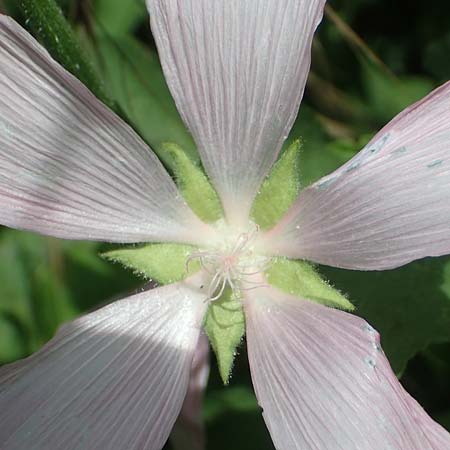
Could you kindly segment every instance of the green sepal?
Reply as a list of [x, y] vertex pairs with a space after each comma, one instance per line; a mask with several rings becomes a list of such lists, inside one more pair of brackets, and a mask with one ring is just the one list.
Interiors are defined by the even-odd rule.
[[162, 146], [162, 151], [166, 157], [170, 161], [169, 164], [174, 173], [177, 184], [184, 198], [191, 208], [198, 216], [201, 219], [207, 222], [215, 222], [223, 217], [223, 210], [218, 196], [202, 169], [185, 153], [181, 147], [173, 143], [164, 143]]
[[330, 285], [321, 277], [310, 263], [300, 260], [291, 260], [283, 258], [276, 258], [270, 268], [265, 272], [269, 283], [290, 294], [300, 298], [310, 300], [327, 306], [349, 311], [353, 311], [355, 307], [344, 295]]
[[300, 140], [295, 140], [285, 151], [275, 165], [269, 176], [264, 182], [254, 202], [251, 215], [252, 219], [256, 223], [263, 229], [269, 229], [275, 225], [287, 211], [297, 197], [300, 190], [300, 179], [299, 162], [301, 145]]
[[132, 269], [134, 273], [147, 279], [152, 279], [163, 285], [174, 283], [183, 280], [189, 275], [199, 270], [201, 266], [197, 260], [193, 260], [187, 264], [188, 259], [191, 254], [196, 248], [188, 245], [184, 245], [168, 243], [156, 244], [149, 244], [139, 247], [128, 247], [105, 252], [100, 255], [107, 260], [120, 263], [127, 268]]
[[220, 299], [211, 302], [205, 318], [204, 327], [216, 356], [221, 377], [224, 384], [228, 385], [235, 357], [237, 353], [237, 349], [240, 344], [245, 333], [245, 319], [241, 299], [228, 287]]
[[96, 75], [91, 64], [82, 50], [80, 45], [74, 32], [62, 13], [61, 9], [57, 3], [53, 0], [20, 0], [16, 3], [25, 18], [25, 25], [40, 41], [49, 52], [51, 56], [89, 88], [103, 103], [113, 108], [116, 106], [107, 95], [101, 82]]

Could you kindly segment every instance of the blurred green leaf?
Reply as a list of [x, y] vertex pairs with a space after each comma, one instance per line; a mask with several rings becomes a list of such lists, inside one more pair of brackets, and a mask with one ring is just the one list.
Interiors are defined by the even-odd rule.
[[143, 20], [148, 20], [148, 14], [145, 5], [145, 0], [93, 0], [92, 7], [95, 18], [108, 33], [116, 36], [125, 34], [131, 31]]
[[222, 389], [214, 391], [206, 398], [203, 412], [203, 416], [206, 422], [216, 421], [221, 415], [227, 414], [230, 412], [256, 412], [260, 413], [260, 408], [257, 402], [254, 391], [247, 387], [240, 385], [234, 387], [232, 386]]
[[72, 319], [78, 314], [112, 298], [120, 293], [126, 294], [130, 289], [134, 289], [139, 283], [124, 272], [103, 261], [97, 254], [99, 250], [99, 244], [63, 241], [43, 237], [30, 233], [6, 230], [0, 232], [0, 336], [4, 335], [11, 350], [0, 348], [0, 364], [14, 358], [10, 355], [15, 354], [15, 358], [25, 356], [35, 350], [52, 337], [56, 330], [62, 323]]
[[[423, 406], [427, 410], [432, 414], [436, 416], [450, 409], [450, 405], [446, 400], [450, 399], [450, 341], [435, 343], [431, 345], [424, 351], [420, 353], [408, 363], [408, 371], [403, 379], [404, 384], [410, 389], [413, 395]], [[433, 383], [428, 382], [433, 379]]]
[[347, 293], [349, 298], [356, 306], [356, 314], [363, 316], [381, 333], [383, 347], [388, 356], [394, 371], [398, 374], [402, 374], [408, 361], [415, 355], [426, 348], [433, 342], [450, 340], [450, 258], [431, 258], [416, 262], [395, 270], [379, 272], [360, 272], [321, 267], [321, 272], [340, 290]]
[[0, 364], [10, 362], [22, 357], [27, 353], [27, 349], [23, 341], [23, 337], [17, 325], [7, 317], [0, 314]]
[[87, 86], [97, 97], [110, 107], [114, 106], [106, 94], [102, 84], [96, 75], [90, 63], [83, 52], [75, 34], [70, 25], [64, 17], [60, 8], [54, 0], [18, 0], [17, 5], [25, 19], [25, 26], [41, 41], [52, 57]]
[[208, 441], [207, 450], [228, 450], [232, 448], [236, 450], [273, 450], [274, 448], [262, 417], [262, 410], [258, 405], [251, 385], [248, 381], [247, 385], [234, 385], [218, 390], [210, 391], [205, 399], [204, 416], [208, 429]]
[[436, 418], [439, 422], [441, 424], [448, 430], [450, 431], [450, 410], [446, 412], [439, 414]]
[[[7, 230], [0, 235], [0, 269], [4, 278], [0, 284], [0, 312], [14, 320], [20, 328], [22, 336], [26, 343], [24, 347], [26, 353], [37, 349], [52, 336], [61, 323], [74, 317], [77, 311], [74, 307], [63, 283], [58, 277], [59, 268], [55, 266], [56, 261], [51, 261], [55, 254], [53, 250], [56, 241], [30, 234]], [[5, 324], [0, 323], [0, 328]]]
[[61, 324], [72, 319], [79, 313], [73, 304], [73, 301], [67, 288], [63, 281], [59, 279], [52, 269], [47, 265], [39, 265], [33, 274], [34, 300], [35, 305], [34, 318], [39, 327], [41, 339], [45, 342], [52, 337]]
[[450, 32], [448, 32], [444, 35], [440, 36], [427, 46], [424, 56], [424, 63], [428, 70], [439, 80], [445, 81], [450, 78], [450, 60], [448, 56], [450, 53]]
[[99, 254], [111, 249], [115, 247], [94, 242], [76, 242], [64, 241], [65, 269], [65, 282], [79, 311], [89, 311], [97, 308], [117, 299], [128, 295], [137, 289], [142, 286], [143, 282], [140, 278], [130, 275], [130, 273], [117, 265], [114, 265], [102, 259]]
[[306, 105], [302, 105], [299, 115], [293, 127], [289, 137], [288, 142], [292, 139], [300, 139], [302, 143], [299, 166], [301, 182], [302, 187], [305, 187], [321, 177], [326, 175], [337, 168], [353, 156], [352, 152], [349, 152], [347, 147], [344, 151], [331, 145], [332, 140], [325, 130], [314, 111]]
[[0, 234], [0, 272], [1, 276], [0, 289], [0, 313], [7, 314], [14, 318], [24, 328], [31, 329], [33, 325], [32, 314], [33, 310], [30, 300], [30, 282], [23, 259], [23, 254], [19, 247], [16, 236], [13, 233], [9, 232]]
[[424, 77], [412, 76], [404, 76], [399, 79], [389, 75], [374, 64], [368, 61], [362, 60], [361, 64], [363, 71], [363, 81], [371, 114], [383, 125], [408, 106], [424, 97], [433, 89], [434, 85], [430, 80]]
[[94, 41], [85, 36], [84, 42], [90, 47], [91, 54], [98, 70], [102, 75], [109, 93], [119, 105], [144, 139], [150, 144], [161, 160], [169, 165], [171, 161], [166, 152], [162, 151], [163, 142], [176, 142], [193, 160], [198, 161], [198, 156], [192, 139], [181, 120], [165, 82], [156, 52], [150, 50], [134, 38], [130, 36], [113, 37], [99, 31], [96, 35]]

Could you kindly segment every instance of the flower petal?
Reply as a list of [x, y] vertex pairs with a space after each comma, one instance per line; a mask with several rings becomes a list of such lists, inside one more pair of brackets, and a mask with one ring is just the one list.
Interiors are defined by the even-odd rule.
[[296, 117], [310, 67], [310, 48], [314, 32], [321, 19], [325, 0], [264, 0], [258, 1], [224, 0], [147, 0], [153, 30], [166, 78], [182, 117], [195, 139], [205, 168], [220, 195], [229, 220], [246, 220], [255, 195], [273, 163]]
[[52, 341], [30, 358], [0, 369], [0, 441], [4, 450], [41, 449], [63, 450], [76, 449], [141, 449], [160, 450], [167, 439], [183, 403], [187, 390], [191, 365], [205, 308], [204, 296], [198, 287], [200, 282], [194, 279], [142, 293], [117, 302], [64, 326]]
[[30, 230], [63, 238], [101, 240], [123, 242], [158, 241], [197, 241], [192, 230], [201, 228], [201, 223], [183, 202], [173, 182], [157, 158], [132, 129], [103, 105], [75, 78], [58, 65], [36, 41], [10, 18], [0, 14], [0, 223], [12, 227]]
[[298, 299], [269, 287], [246, 292], [245, 303], [248, 351], [252, 376], [258, 400], [264, 411], [265, 420], [277, 450], [450, 450], [450, 434], [432, 420], [401, 386], [392, 371], [380, 347], [378, 333], [363, 320], [355, 316], [311, 302]]
[[419, 258], [442, 255], [450, 253], [450, 82], [433, 92], [424, 99], [408, 108], [378, 133], [370, 143], [348, 163], [303, 191], [295, 204], [281, 222], [268, 236], [268, 244], [273, 252], [296, 258], [302, 258], [337, 267], [365, 270], [381, 270], [397, 267]]
[[172, 431], [170, 439], [173, 447], [176, 450], [188, 449], [189, 450], [201, 450], [205, 449], [206, 442], [205, 433], [202, 415], [203, 405], [203, 397], [207, 384], [210, 370], [209, 353], [209, 341], [206, 334], [201, 334], [195, 352], [192, 364], [188, 389], [180, 414]]

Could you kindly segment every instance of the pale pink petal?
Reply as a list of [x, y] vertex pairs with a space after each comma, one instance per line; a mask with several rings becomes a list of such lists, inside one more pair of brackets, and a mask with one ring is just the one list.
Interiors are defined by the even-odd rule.
[[296, 258], [302, 258], [337, 267], [366, 270], [379, 270], [393, 268], [426, 256], [437, 256], [450, 253], [450, 83], [447, 83], [402, 113], [376, 135], [370, 143], [349, 162], [333, 173], [303, 191], [292, 209], [272, 232], [268, 244], [273, 252]]
[[160, 450], [167, 439], [183, 403], [189, 382], [190, 370], [206, 305], [199, 285], [200, 280], [192, 280], [141, 293], [117, 302], [64, 326], [53, 340], [32, 357], [0, 370], [0, 447], [6, 450], [42, 449], [49, 450], [94, 449], [113, 449]]
[[173, 182], [157, 158], [131, 128], [104, 106], [76, 79], [50, 58], [47, 52], [25, 31], [10, 18], [0, 15], [0, 223], [11, 227], [25, 229], [64, 238], [102, 240], [123, 242], [158, 241], [196, 241], [199, 237], [194, 234], [202, 225], [182, 200]]
[[209, 358], [209, 342], [206, 334], [201, 334], [195, 352], [191, 369], [190, 380], [186, 397], [183, 404], [182, 409], [171, 435], [171, 443], [175, 450], [204, 450], [206, 442], [204, 426], [202, 416], [203, 399], [209, 376], [210, 367]]
[[321, 19], [325, 0], [267, 0], [253, 1], [231, 0], [147, 0], [153, 30], [166, 78], [182, 117], [195, 139], [205, 168], [219, 192], [230, 220], [246, 220], [254, 197], [264, 177], [272, 166], [297, 114], [310, 66], [310, 50], [313, 34]]
[[362, 319], [344, 312], [290, 296], [271, 287], [246, 291], [245, 307], [247, 328], [247, 342], [252, 377], [258, 400], [263, 410], [265, 420], [277, 450], [450, 450], [450, 434], [432, 420], [401, 386], [391, 369], [380, 345], [378, 333]]

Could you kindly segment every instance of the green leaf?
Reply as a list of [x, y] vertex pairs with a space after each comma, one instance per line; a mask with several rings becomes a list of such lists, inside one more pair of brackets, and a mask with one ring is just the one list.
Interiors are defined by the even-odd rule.
[[377, 66], [366, 60], [361, 60], [363, 71], [363, 79], [364, 85], [368, 99], [368, 104], [371, 114], [376, 117], [381, 124], [387, 123], [396, 115], [404, 109], [425, 96], [433, 89], [434, 85], [429, 79], [423, 77], [411, 76], [396, 78], [387, 74]]
[[4, 316], [10, 318], [17, 327], [20, 337], [20, 346], [24, 347], [25, 354], [37, 349], [50, 338], [61, 323], [71, 319], [78, 313], [78, 309], [73, 305], [72, 300], [62, 278], [63, 255], [58, 241], [23, 232], [8, 230], [1, 233], [0, 238], [0, 313]]
[[444, 426], [449, 432], [450, 430], [450, 410], [449, 410], [444, 413], [439, 414], [436, 418], [442, 426]]
[[269, 450], [275, 450], [268, 431], [264, 423], [260, 407], [257, 402], [250, 378], [245, 375], [249, 373], [248, 366], [243, 364], [242, 369], [234, 372], [233, 377], [233, 383], [226, 387], [218, 386], [213, 390], [209, 390], [204, 401], [204, 419], [207, 425], [208, 441], [213, 445], [208, 447], [217, 450]]
[[6, 317], [0, 314], [0, 364], [11, 362], [23, 356], [27, 353], [27, 349], [23, 341], [22, 336], [17, 326], [10, 320]]
[[273, 168], [269, 176], [264, 182], [254, 202], [251, 215], [254, 221], [263, 229], [269, 229], [275, 225], [287, 211], [295, 200], [300, 190], [300, 180], [299, 161], [301, 144], [299, 140], [295, 140], [282, 155]]
[[144, 1], [134, 0], [130, 1], [118, 0], [93, 0], [92, 6], [97, 23], [109, 33], [116, 36], [125, 34], [136, 27], [141, 20], [148, 20], [148, 15]]
[[346, 291], [355, 304], [357, 314], [367, 319], [381, 334], [383, 347], [388, 356], [394, 371], [401, 376], [407, 363], [411, 358], [434, 342], [450, 341], [450, 258], [431, 258], [415, 262], [395, 270], [379, 272], [360, 272], [321, 267], [321, 272], [341, 290]]
[[33, 344], [37, 348], [53, 336], [60, 324], [73, 319], [79, 312], [73, 303], [65, 282], [63, 269], [64, 253], [59, 239], [45, 238], [29, 233], [11, 232], [10, 236], [15, 236], [24, 266], [30, 282], [29, 300], [33, 309], [33, 328], [38, 340]]
[[245, 331], [245, 321], [241, 299], [231, 289], [227, 288], [223, 295], [217, 300], [211, 302], [208, 309], [204, 323], [204, 327], [216, 356], [221, 377], [224, 384], [228, 384], [237, 350], [242, 341]]
[[37, 267], [33, 274], [34, 298], [38, 299], [39, 307], [35, 309], [35, 318], [39, 326], [42, 342], [45, 342], [53, 336], [61, 324], [74, 318], [78, 312], [72, 303], [72, 299], [66, 285], [57, 277], [50, 266], [45, 264]]
[[299, 116], [293, 127], [288, 139], [296, 139], [300, 138], [302, 144], [301, 151], [298, 176], [300, 177], [301, 183], [304, 187], [335, 170], [354, 155], [346, 150], [344, 151], [331, 145], [333, 142], [318, 119], [316, 113], [306, 105], [302, 105]]
[[74, 75], [84, 84], [102, 101], [110, 107], [115, 107], [107, 96], [103, 87], [81, 47], [69, 24], [64, 17], [60, 8], [54, 0], [19, 0], [17, 4], [19, 7], [25, 19], [25, 25], [42, 43], [49, 52], [53, 58]]
[[113, 265], [99, 257], [99, 253], [114, 247], [108, 245], [91, 242], [60, 241], [62, 246], [64, 270], [64, 279], [74, 303], [79, 311], [89, 311], [120, 297], [125, 297], [142, 285], [142, 280], [132, 276], [117, 265]]
[[187, 155], [195, 161], [199, 160], [195, 146], [180, 117], [166, 84], [156, 52], [150, 50], [134, 38], [127, 35], [116, 37], [109, 36], [97, 29], [95, 33], [95, 40], [91, 40], [86, 33], [82, 40], [89, 51], [97, 69], [105, 83], [110, 96], [114, 99], [125, 113], [130, 122], [158, 155], [163, 162], [170, 167], [171, 160], [162, 149], [163, 142], [176, 142], [186, 151]]
[[447, 31], [445, 34], [439, 33], [439, 36], [427, 46], [424, 56], [424, 66], [427, 67], [427, 71], [431, 72], [437, 79], [444, 81], [448, 80], [450, 71], [450, 62], [448, 58], [448, 55], [450, 51], [450, 32]]
[[205, 400], [204, 412], [203, 416], [207, 422], [212, 422], [216, 420], [221, 416], [231, 412], [254, 412], [259, 413], [260, 409], [253, 390], [244, 386], [231, 386], [226, 389], [221, 389], [211, 393]]
[[309, 300], [328, 306], [350, 311], [355, 308], [346, 297], [336, 289], [326, 282], [318, 273], [311, 264], [305, 261], [297, 260], [291, 260], [283, 258], [278, 258], [273, 261], [271, 267], [266, 271], [267, 278], [269, 283], [294, 296]]
[[173, 169], [177, 184], [185, 200], [196, 214], [203, 220], [207, 222], [215, 222], [223, 217], [223, 213], [221, 203], [216, 192], [201, 168], [193, 162], [179, 146], [173, 143], [163, 143], [162, 150], [166, 160], [170, 160], [169, 166]]
[[16, 237], [11, 232], [3, 233], [0, 237], [0, 272], [1, 276], [0, 289], [0, 313], [7, 314], [15, 319], [24, 328], [31, 330], [33, 326], [33, 320], [32, 316], [33, 312], [32, 306], [30, 300], [30, 280], [23, 259], [23, 253], [19, 247], [19, 242]]
[[139, 247], [129, 247], [105, 252], [101, 256], [111, 261], [120, 263], [124, 266], [133, 270], [136, 274], [156, 281], [163, 285], [173, 283], [185, 279], [189, 273], [193, 273], [200, 268], [198, 261], [193, 260], [191, 263], [187, 264], [189, 256], [196, 248], [188, 245], [172, 244], [150, 244]]

